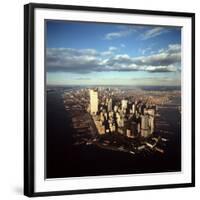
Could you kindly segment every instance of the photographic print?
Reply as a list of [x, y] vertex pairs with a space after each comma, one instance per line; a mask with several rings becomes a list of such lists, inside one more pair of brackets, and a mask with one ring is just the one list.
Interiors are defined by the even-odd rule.
[[177, 27], [140, 25], [85, 22], [62, 21], [46, 20], [46, 57], [45, 61], [46, 73], [46, 82], [47, 156], [47, 178], [126, 174], [181, 171], [181, 27]]
[[194, 76], [195, 70], [195, 33], [194, 28], [196, 16], [192, 13], [152, 11], [128, 9], [46, 4], [27, 4], [24, 8], [24, 194], [29, 197], [36, 196], [59, 195], [105, 192], [183, 187], [191, 187], [195, 185], [195, 151], [194, 120], [195, 102], [194, 98], [195, 84]]

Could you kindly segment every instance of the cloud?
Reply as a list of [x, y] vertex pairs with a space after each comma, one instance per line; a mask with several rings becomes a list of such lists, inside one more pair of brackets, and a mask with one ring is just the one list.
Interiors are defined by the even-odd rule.
[[[112, 40], [128, 36], [132, 34], [133, 33], [139, 32], [138, 31], [146, 28], [145, 26], [137, 25], [129, 25], [131, 26], [125, 25], [122, 25], [118, 26], [118, 28], [119, 30], [115, 32], [111, 32], [106, 34], [104, 37], [105, 40]], [[124, 43], [123, 45], [122, 43], [122, 47], [125, 47]]]
[[108, 33], [105, 35], [105, 39], [107, 40], [111, 40], [119, 38], [124, 37], [130, 34], [128, 33], [130, 32], [125, 31], [121, 31], [119, 32], [114, 32]]
[[[104, 39], [107, 40], [112, 40], [128, 36], [135, 32], [137, 32], [138, 29], [142, 29], [140, 28], [144, 26], [134, 25], [129, 26], [127, 25], [120, 25], [116, 27], [119, 29], [114, 32], [110, 32], [106, 34], [105, 33]], [[126, 45], [122, 44], [123, 47]]]
[[155, 27], [150, 29], [149, 29], [140, 35], [141, 40], [145, 40], [156, 37], [162, 34], [169, 32], [169, 31], [170, 30], [165, 27]]
[[118, 50], [118, 48], [113, 46], [110, 46], [107, 51], [106, 51], [99, 53], [103, 56], [110, 56], [114, 54], [114, 52]]
[[108, 40], [112, 40], [128, 36], [134, 33], [140, 34], [139, 35], [138, 39], [143, 40], [147, 40], [158, 36], [162, 34], [164, 34], [170, 32], [170, 28], [164, 27], [146, 26], [139, 25], [123, 26], [123, 25], [118, 27], [119, 29], [118, 31], [114, 32], [107, 33], [104, 38], [104, 39]]
[[111, 51], [105, 51], [101, 52], [101, 55], [104, 56], [112, 56], [113, 54], [113, 52]]
[[118, 48], [113, 46], [110, 46], [109, 49], [109, 51], [114, 51], [118, 50]]
[[148, 48], [139, 49], [139, 52], [143, 53], [141, 54], [143, 55], [150, 51], [151, 51], [152, 48], [150, 47], [146, 47]]
[[109, 56], [113, 55], [113, 52], [111, 51], [105, 51], [100, 54], [103, 56]]
[[180, 52], [181, 50], [181, 45], [179, 44], [170, 44], [168, 47], [168, 53]]
[[181, 61], [181, 45], [179, 44], [172, 44], [168, 45], [168, 48], [159, 50], [158, 53], [153, 54], [148, 56], [145, 56], [134, 58], [134, 62], [139, 65], [160, 66], [166, 66], [178, 63], [182, 62]]
[[109, 47], [108, 51], [102, 52], [98, 52], [93, 49], [82, 49], [60, 48], [53, 48], [47, 49], [47, 54], [46, 61], [47, 71], [52, 72], [63, 71], [75, 73], [85, 73], [105, 71], [145, 71], [151, 73], [160, 73], [173, 72], [180, 71], [181, 59], [181, 48], [180, 44], [170, 44], [167, 48], [154, 54], [146, 56], [135, 57], [125, 54], [116, 54], [116, 47]]
[[176, 67], [174, 65], [171, 65], [167, 66], [150, 66], [146, 67], [146, 71], [154, 73], [157, 72], [157, 73], [160, 72], [173, 72], [177, 71]]
[[46, 60], [47, 69], [49, 72], [64, 71], [84, 73], [88, 73], [92, 70], [96, 70], [97, 69], [94, 69], [99, 67], [99, 62], [98, 53], [93, 49], [82, 49], [80, 50], [68, 48], [48, 48], [46, 54], [47, 55]]
[[170, 54], [166, 52], [161, 53], [155, 54], [149, 56], [145, 56], [134, 58], [132, 59], [134, 63], [136, 63], [138, 65], [144, 65], [149, 66], [147, 65], [153, 66], [151, 65], [156, 66], [164, 66], [169, 65], [180, 62], [181, 58], [181, 54], [180, 53], [176, 53]]

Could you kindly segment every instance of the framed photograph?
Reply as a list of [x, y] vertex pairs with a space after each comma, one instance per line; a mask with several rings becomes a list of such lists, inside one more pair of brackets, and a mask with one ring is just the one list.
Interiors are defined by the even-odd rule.
[[28, 196], [40, 196], [123, 191], [183, 187], [190, 187], [195, 185], [195, 119], [195, 100], [194, 96], [195, 88], [195, 13], [137, 10], [130, 9], [44, 4], [29, 4], [24, 6], [24, 152], [24, 194]]

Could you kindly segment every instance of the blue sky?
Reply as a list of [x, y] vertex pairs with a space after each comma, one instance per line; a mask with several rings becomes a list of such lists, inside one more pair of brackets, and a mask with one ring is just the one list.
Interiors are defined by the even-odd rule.
[[181, 28], [175, 27], [164, 27], [156, 26], [134, 25], [116, 24], [96, 23], [76, 22], [62, 21], [46, 21], [46, 58], [47, 80], [47, 84], [52, 85], [180, 85], [181, 69]]

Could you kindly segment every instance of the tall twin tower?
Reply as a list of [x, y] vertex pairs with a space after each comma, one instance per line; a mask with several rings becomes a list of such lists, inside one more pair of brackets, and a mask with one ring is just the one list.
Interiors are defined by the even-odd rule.
[[90, 112], [93, 116], [94, 115], [97, 113], [98, 109], [98, 90], [97, 89], [95, 90], [91, 89], [89, 90], [90, 96]]

